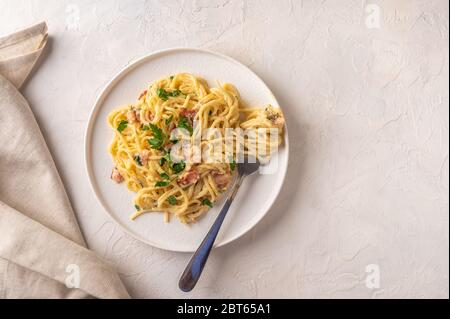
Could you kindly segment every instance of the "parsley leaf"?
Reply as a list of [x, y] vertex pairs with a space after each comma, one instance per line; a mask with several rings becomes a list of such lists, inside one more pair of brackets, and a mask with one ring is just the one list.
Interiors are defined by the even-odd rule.
[[141, 209], [140, 206], [136, 205], [134, 205], [135, 209], [138, 211], [142, 210]]
[[170, 80], [173, 80], [174, 78], [173, 74], [171, 77], [170, 75]]
[[138, 155], [134, 156], [134, 159], [139, 166], [142, 166], [142, 162], [140, 157], [141, 156]]
[[164, 135], [159, 127], [151, 123], [149, 125], [150, 130], [151, 129], [153, 136], [152, 138], [147, 140], [150, 145], [153, 149], [160, 149], [162, 146], [164, 142]]
[[182, 92], [178, 89], [175, 90], [168, 94], [171, 95], [169, 96], [175, 97], [179, 96], [181, 93]]
[[182, 162], [174, 163], [171, 168], [175, 174], [177, 174], [181, 172], [185, 169], [186, 165], [185, 162], [181, 161]]
[[170, 124], [173, 119], [173, 115], [170, 116], [170, 117], [165, 120], [165, 124], [168, 125]]
[[181, 116], [178, 123], [178, 127], [181, 128], [188, 130], [191, 136], [192, 136], [193, 132], [193, 129], [187, 118], [183, 116]]
[[178, 204], [177, 203], [177, 200], [175, 196], [173, 195], [172, 195], [168, 197], [168, 200], [169, 204], [174, 205]]
[[141, 128], [142, 131], [146, 131], [150, 130], [150, 126], [148, 125], [142, 125]]
[[164, 89], [160, 88], [157, 89], [157, 94], [159, 98], [160, 98], [164, 101], [168, 100], [168, 94]]
[[165, 173], [161, 173], [160, 176], [161, 178], [165, 180], [169, 180], [169, 178], [170, 178], [168, 174], [164, 172]]
[[234, 171], [236, 167], [236, 163], [234, 159], [232, 158], [231, 157], [231, 162], [229, 163], [231, 171]]
[[154, 137], [157, 138], [161, 139], [163, 138], [163, 134], [161, 129], [157, 126], [155, 124], [149, 123], [149, 126], [152, 131]]
[[211, 201], [208, 199], [206, 198], [202, 200], [202, 205], [205, 205], [210, 207], [211, 209], [213, 206], [213, 205]]
[[152, 138], [147, 140], [147, 142], [150, 144], [151, 148], [156, 149], [160, 149], [163, 143], [163, 140], [155, 138]]
[[181, 93], [182, 92], [178, 89], [175, 90], [171, 92], [169, 92], [162, 88], [158, 88], [157, 90], [157, 94], [159, 98], [160, 98], [164, 101], [167, 101], [169, 97], [176, 97], [180, 95]]
[[120, 122], [117, 128], [117, 129], [119, 133], [123, 133], [121, 132], [127, 127], [128, 123], [128, 121], [124, 120], [120, 121]]
[[170, 154], [169, 152], [164, 151], [165, 153], [160, 159], [160, 163], [159, 161], [160, 166], [163, 166], [167, 160], [169, 162], [171, 161]]
[[160, 181], [156, 182], [155, 186], [158, 187], [164, 187], [169, 185], [169, 182], [167, 181]]

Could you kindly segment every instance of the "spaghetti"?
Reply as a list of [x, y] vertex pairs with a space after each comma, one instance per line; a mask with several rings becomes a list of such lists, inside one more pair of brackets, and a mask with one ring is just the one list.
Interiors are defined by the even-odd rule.
[[[131, 216], [133, 220], [147, 212], [164, 212], [166, 221], [170, 221], [170, 216], [174, 215], [183, 223], [194, 222], [212, 207], [231, 183], [239, 154], [251, 153], [262, 159], [262, 153], [269, 155], [281, 143], [284, 124], [284, 118], [280, 110], [269, 105], [264, 108], [243, 108], [236, 88], [229, 83], [210, 88], [205, 80], [188, 73], [182, 73], [155, 81], [139, 97], [137, 102], [114, 110], [108, 117], [108, 123], [115, 133], [109, 148], [114, 164], [111, 178], [119, 183], [124, 182], [130, 191], [137, 193], [134, 201], [136, 212]], [[197, 145], [201, 154], [212, 155], [213, 145], [220, 146], [213, 160], [191, 161], [189, 156], [195, 153], [195, 147], [189, 145]], [[188, 156], [177, 160], [173, 149], [179, 149], [187, 150]], [[217, 133], [206, 139], [196, 139], [211, 128]], [[259, 134], [250, 134], [244, 139], [240, 139], [240, 131], [250, 132], [255, 129]], [[276, 138], [269, 138], [269, 133], [260, 129], [275, 129], [277, 133]], [[257, 143], [263, 143], [264, 151], [255, 151]]]

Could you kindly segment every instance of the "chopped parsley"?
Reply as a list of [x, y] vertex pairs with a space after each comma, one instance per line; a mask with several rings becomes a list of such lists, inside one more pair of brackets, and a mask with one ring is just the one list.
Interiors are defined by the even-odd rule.
[[117, 128], [117, 129], [119, 133], [123, 133], [121, 132], [127, 127], [128, 123], [128, 121], [124, 120], [120, 121], [120, 122]]
[[236, 163], [234, 159], [232, 158], [231, 157], [231, 162], [229, 163], [231, 171], [234, 171], [236, 167]]
[[174, 163], [171, 167], [174, 173], [177, 174], [181, 172], [185, 169], [186, 165], [185, 162], [181, 161], [177, 163]]
[[164, 187], [169, 185], [169, 182], [167, 181], [160, 181], [156, 182], [155, 186], [158, 187]]
[[173, 74], [171, 77], [170, 75], [170, 80], [173, 80], [174, 78]]
[[149, 123], [149, 126], [152, 131], [154, 137], [156, 138], [163, 139], [163, 134], [161, 129], [157, 126], [155, 124]]
[[193, 128], [189, 122], [190, 121], [186, 118], [188, 117], [181, 116], [178, 123], [178, 128], [182, 128], [187, 130], [192, 137], [193, 132]]
[[170, 116], [170, 117], [165, 120], [165, 124], [168, 125], [170, 124], [173, 119], [173, 115]]
[[150, 130], [151, 129], [153, 136], [152, 138], [147, 140], [151, 147], [151, 148], [155, 149], [159, 149], [163, 146], [164, 142], [164, 135], [159, 127], [151, 123], [149, 125]]
[[164, 141], [156, 138], [152, 138], [147, 140], [151, 147], [151, 148], [156, 149], [160, 149], [162, 146], [163, 142]]
[[167, 101], [169, 97], [176, 97], [180, 95], [181, 93], [182, 92], [178, 89], [175, 90], [171, 92], [169, 92], [162, 88], [158, 88], [157, 91], [157, 93], [158, 97], [164, 101]]
[[164, 172], [165, 173], [161, 173], [160, 176], [163, 180], [169, 180], [169, 178], [170, 178], [168, 174]]
[[168, 200], [169, 204], [174, 205], [178, 204], [177, 203], [177, 200], [175, 196], [173, 195], [172, 195], [168, 197]]
[[[163, 166], [167, 161], [169, 164], [169, 166], [173, 172], [173, 173], [177, 174], [181, 172], [185, 169], [186, 165], [187, 164], [183, 161], [182, 161], [175, 163], [172, 160], [169, 151], [163, 150], [164, 154], [160, 159], [159, 162], [160, 166]], [[164, 172], [165, 173], [160, 174], [160, 176], [164, 179], [168, 179], [170, 178], [168, 174]]]
[[159, 162], [160, 166], [163, 166], [166, 162], [166, 161], [170, 162], [171, 161], [170, 154], [169, 152], [164, 151], [165, 153], [161, 158]]
[[139, 166], [142, 166], [142, 162], [140, 157], [141, 156], [138, 155], [134, 156], [134, 159]]
[[140, 206], [136, 205], [134, 205], [135, 209], [138, 211], [142, 210], [141, 209]]
[[176, 97], [180, 95], [181, 93], [182, 92], [178, 89], [175, 90], [170, 93], [169, 92], [169, 96]]
[[158, 87], [157, 92], [158, 97], [165, 101], [168, 100], [168, 94], [167, 94], [168, 92], [161, 88], [159, 88]]
[[213, 205], [211, 201], [208, 199], [206, 198], [202, 200], [202, 205], [205, 205], [210, 207], [211, 209], [213, 206]]

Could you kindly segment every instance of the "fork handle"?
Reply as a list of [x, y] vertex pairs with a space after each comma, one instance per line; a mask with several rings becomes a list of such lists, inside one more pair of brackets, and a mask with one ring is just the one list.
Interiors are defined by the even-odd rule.
[[200, 277], [200, 276], [205, 265], [225, 217], [245, 176], [243, 175], [238, 175], [237, 180], [232, 190], [214, 223], [199, 247], [191, 258], [182, 275], [179, 281], [179, 287], [182, 291], [187, 292], [191, 291], [195, 286]]

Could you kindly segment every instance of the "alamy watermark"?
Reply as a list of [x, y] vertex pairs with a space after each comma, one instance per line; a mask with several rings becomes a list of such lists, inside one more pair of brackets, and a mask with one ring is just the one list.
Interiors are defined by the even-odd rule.
[[367, 28], [372, 29], [380, 29], [381, 27], [381, 9], [379, 5], [375, 4], [367, 4], [365, 7], [365, 14], [366, 12], [365, 20], [365, 24]]
[[80, 268], [78, 265], [74, 264], [70, 264], [66, 266], [65, 273], [66, 271], [65, 283], [66, 287], [72, 289], [76, 289], [80, 288]]
[[281, 143], [281, 137], [279, 128], [262, 128], [252, 129], [230, 128], [221, 129], [215, 128], [200, 129], [200, 125], [194, 124], [194, 129], [190, 132], [184, 128], [175, 128], [171, 133], [170, 140], [175, 142], [170, 148], [170, 158], [173, 162], [198, 163], [233, 163], [256, 162], [256, 160], [263, 164], [260, 174], [270, 174], [275, 173], [278, 165], [277, 156], [271, 157], [271, 155], [278, 151], [278, 148]]
[[380, 280], [381, 278], [380, 269], [379, 265], [375, 264], [370, 264], [366, 266], [365, 271], [368, 274], [365, 279], [365, 284], [368, 289], [376, 289], [380, 288]]
[[78, 31], [80, 28], [80, 9], [78, 5], [74, 4], [70, 4], [66, 6], [65, 14], [66, 12], [65, 26], [67, 30], [72, 31]]

